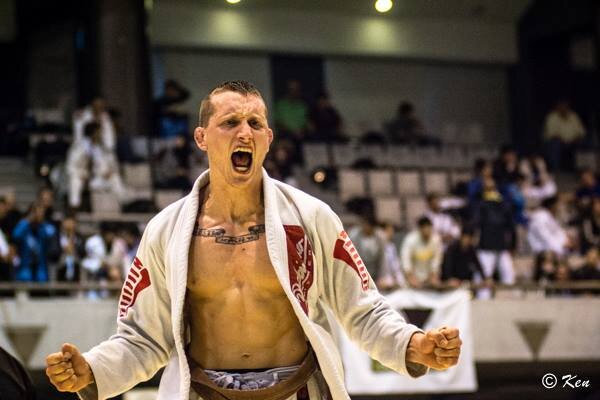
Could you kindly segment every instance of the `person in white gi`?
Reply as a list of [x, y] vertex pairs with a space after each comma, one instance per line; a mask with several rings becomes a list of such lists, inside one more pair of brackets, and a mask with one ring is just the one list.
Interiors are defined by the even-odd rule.
[[100, 126], [101, 138], [101, 142], [105, 149], [111, 152], [114, 152], [116, 145], [116, 131], [112, 120], [109, 114], [106, 110], [106, 104], [104, 99], [100, 97], [96, 97], [92, 101], [90, 105], [79, 111], [75, 112], [73, 117], [74, 137], [75, 142], [82, 139], [85, 134], [84, 130], [86, 125], [91, 122], [97, 122]]
[[326, 204], [288, 185], [270, 178], [261, 167], [274, 135], [268, 126], [266, 106], [258, 90], [247, 82], [233, 81], [218, 85], [201, 103], [199, 127], [194, 130], [196, 145], [208, 154], [210, 168], [197, 179], [190, 194], [164, 209], [147, 225], [121, 294], [117, 334], [82, 355], [74, 344], [64, 344], [59, 352], [48, 355], [46, 373], [59, 391], [77, 392], [81, 399], [103, 399], [117, 395], [150, 378], [165, 364], [158, 395], [160, 400], [216, 399], [350, 399], [345, 388], [342, 364], [325, 310], [329, 310], [348, 335], [375, 359], [398, 372], [420, 377], [429, 367], [442, 370], [457, 364], [461, 343], [458, 329], [445, 327], [424, 332], [404, 320], [379, 293], [338, 218]]

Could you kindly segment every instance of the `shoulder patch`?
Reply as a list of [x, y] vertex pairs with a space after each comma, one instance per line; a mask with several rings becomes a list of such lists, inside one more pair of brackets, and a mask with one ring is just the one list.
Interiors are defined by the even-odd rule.
[[369, 274], [359, 254], [347, 233], [345, 231], [341, 231], [336, 241], [334, 249], [333, 257], [345, 263], [356, 271], [361, 281], [361, 286], [363, 291], [367, 291], [369, 286]]
[[127, 310], [133, 306], [140, 292], [151, 285], [149, 273], [147, 269], [137, 257], [135, 257], [127, 277], [123, 286], [119, 303], [119, 317], [121, 318], [126, 316]]

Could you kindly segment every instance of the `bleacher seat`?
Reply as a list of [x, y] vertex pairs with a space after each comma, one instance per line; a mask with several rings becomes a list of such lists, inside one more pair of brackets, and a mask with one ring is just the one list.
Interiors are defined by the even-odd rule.
[[353, 164], [358, 158], [357, 154], [353, 149], [352, 145], [348, 144], [333, 144], [332, 147], [333, 164], [338, 167], [347, 167]]
[[367, 175], [368, 179], [369, 193], [373, 196], [384, 195], [390, 195], [394, 193], [393, 178], [393, 174], [391, 170], [385, 169], [383, 170], [372, 170], [368, 171]]
[[422, 193], [421, 188], [421, 177], [419, 171], [415, 170], [400, 170], [396, 172], [396, 186], [398, 195], [409, 196], [419, 195]]
[[152, 197], [152, 189], [153, 191], [151, 167], [148, 163], [142, 163], [140, 164], [123, 164], [124, 184], [132, 195], [132, 200], [150, 200]]
[[376, 197], [375, 200], [375, 212], [377, 220], [381, 222], [387, 222], [392, 223], [397, 225], [402, 224], [402, 216], [401, 203], [399, 198], [395, 197]]
[[157, 190], [155, 193], [155, 203], [159, 210], [163, 209], [172, 203], [182, 198], [184, 195], [183, 191], [179, 190]]
[[348, 169], [341, 169], [338, 173], [338, 184], [340, 197], [344, 201], [356, 196], [365, 196], [367, 193], [364, 172]]
[[417, 219], [421, 217], [425, 213], [426, 209], [426, 202], [424, 198], [420, 197], [407, 197], [405, 200], [405, 206], [406, 214], [405, 224], [410, 230], [416, 226]]
[[121, 207], [117, 196], [115, 193], [108, 191], [91, 191], [90, 195], [91, 197], [91, 203], [92, 213], [97, 214], [119, 214], [121, 211]]
[[392, 167], [401, 167], [412, 166], [414, 157], [409, 148], [406, 147], [406, 146], [392, 145], [388, 147], [387, 152], [385, 156], [386, 160], [385, 164]]
[[596, 172], [600, 169], [600, 157], [593, 151], [577, 151], [575, 159], [576, 169], [584, 169], [588, 168]]
[[448, 177], [446, 171], [425, 171], [423, 175], [423, 179], [425, 194], [434, 193], [445, 194], [449, 192]]
[[465, 183], [469, 181], [472, 177], [472, 173], [470, 170], [462, 169], [458, 169], [456, 170], [452, 170], [450, 173], [450, 180], [451, 184], [453, 187], [460, 183]]
[[329, 166], [330, 164], [329, 156], [328, 152], [327, 145], [323, 143], [307, 143], [303, 145], [303, 156], [305, 168], [310, 171], [318, 167]]
[[130, 189], [148, 189], [152, 188], [152, 181], [151, 168], [148, 163], [143, 163], [139, 164], [123, 164], [123, 168], [124, 182]]

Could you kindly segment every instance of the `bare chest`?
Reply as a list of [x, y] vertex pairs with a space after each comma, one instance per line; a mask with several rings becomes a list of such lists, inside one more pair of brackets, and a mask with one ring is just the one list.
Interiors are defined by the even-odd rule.
[[195, 229], [190, 248], [187, 286], [194, 296], [205, 298], [214, 298], [225, 294], [230, 290], [241, 290], [267, 294], [282, 293], [282, 289], [270, 260], [266, 244], [264, 224], [250, 224], [242, 227], [232, 226], [221, 226], [213, 228], [202, 228], [198, 223]]

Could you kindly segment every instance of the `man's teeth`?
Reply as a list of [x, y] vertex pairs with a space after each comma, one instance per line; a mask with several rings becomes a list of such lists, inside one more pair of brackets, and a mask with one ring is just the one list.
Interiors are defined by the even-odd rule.
[[247, 148], [239, 148], [235, 149], [235, 152], [241, 152], [248, 153], [252, 154], [252, 150]]

